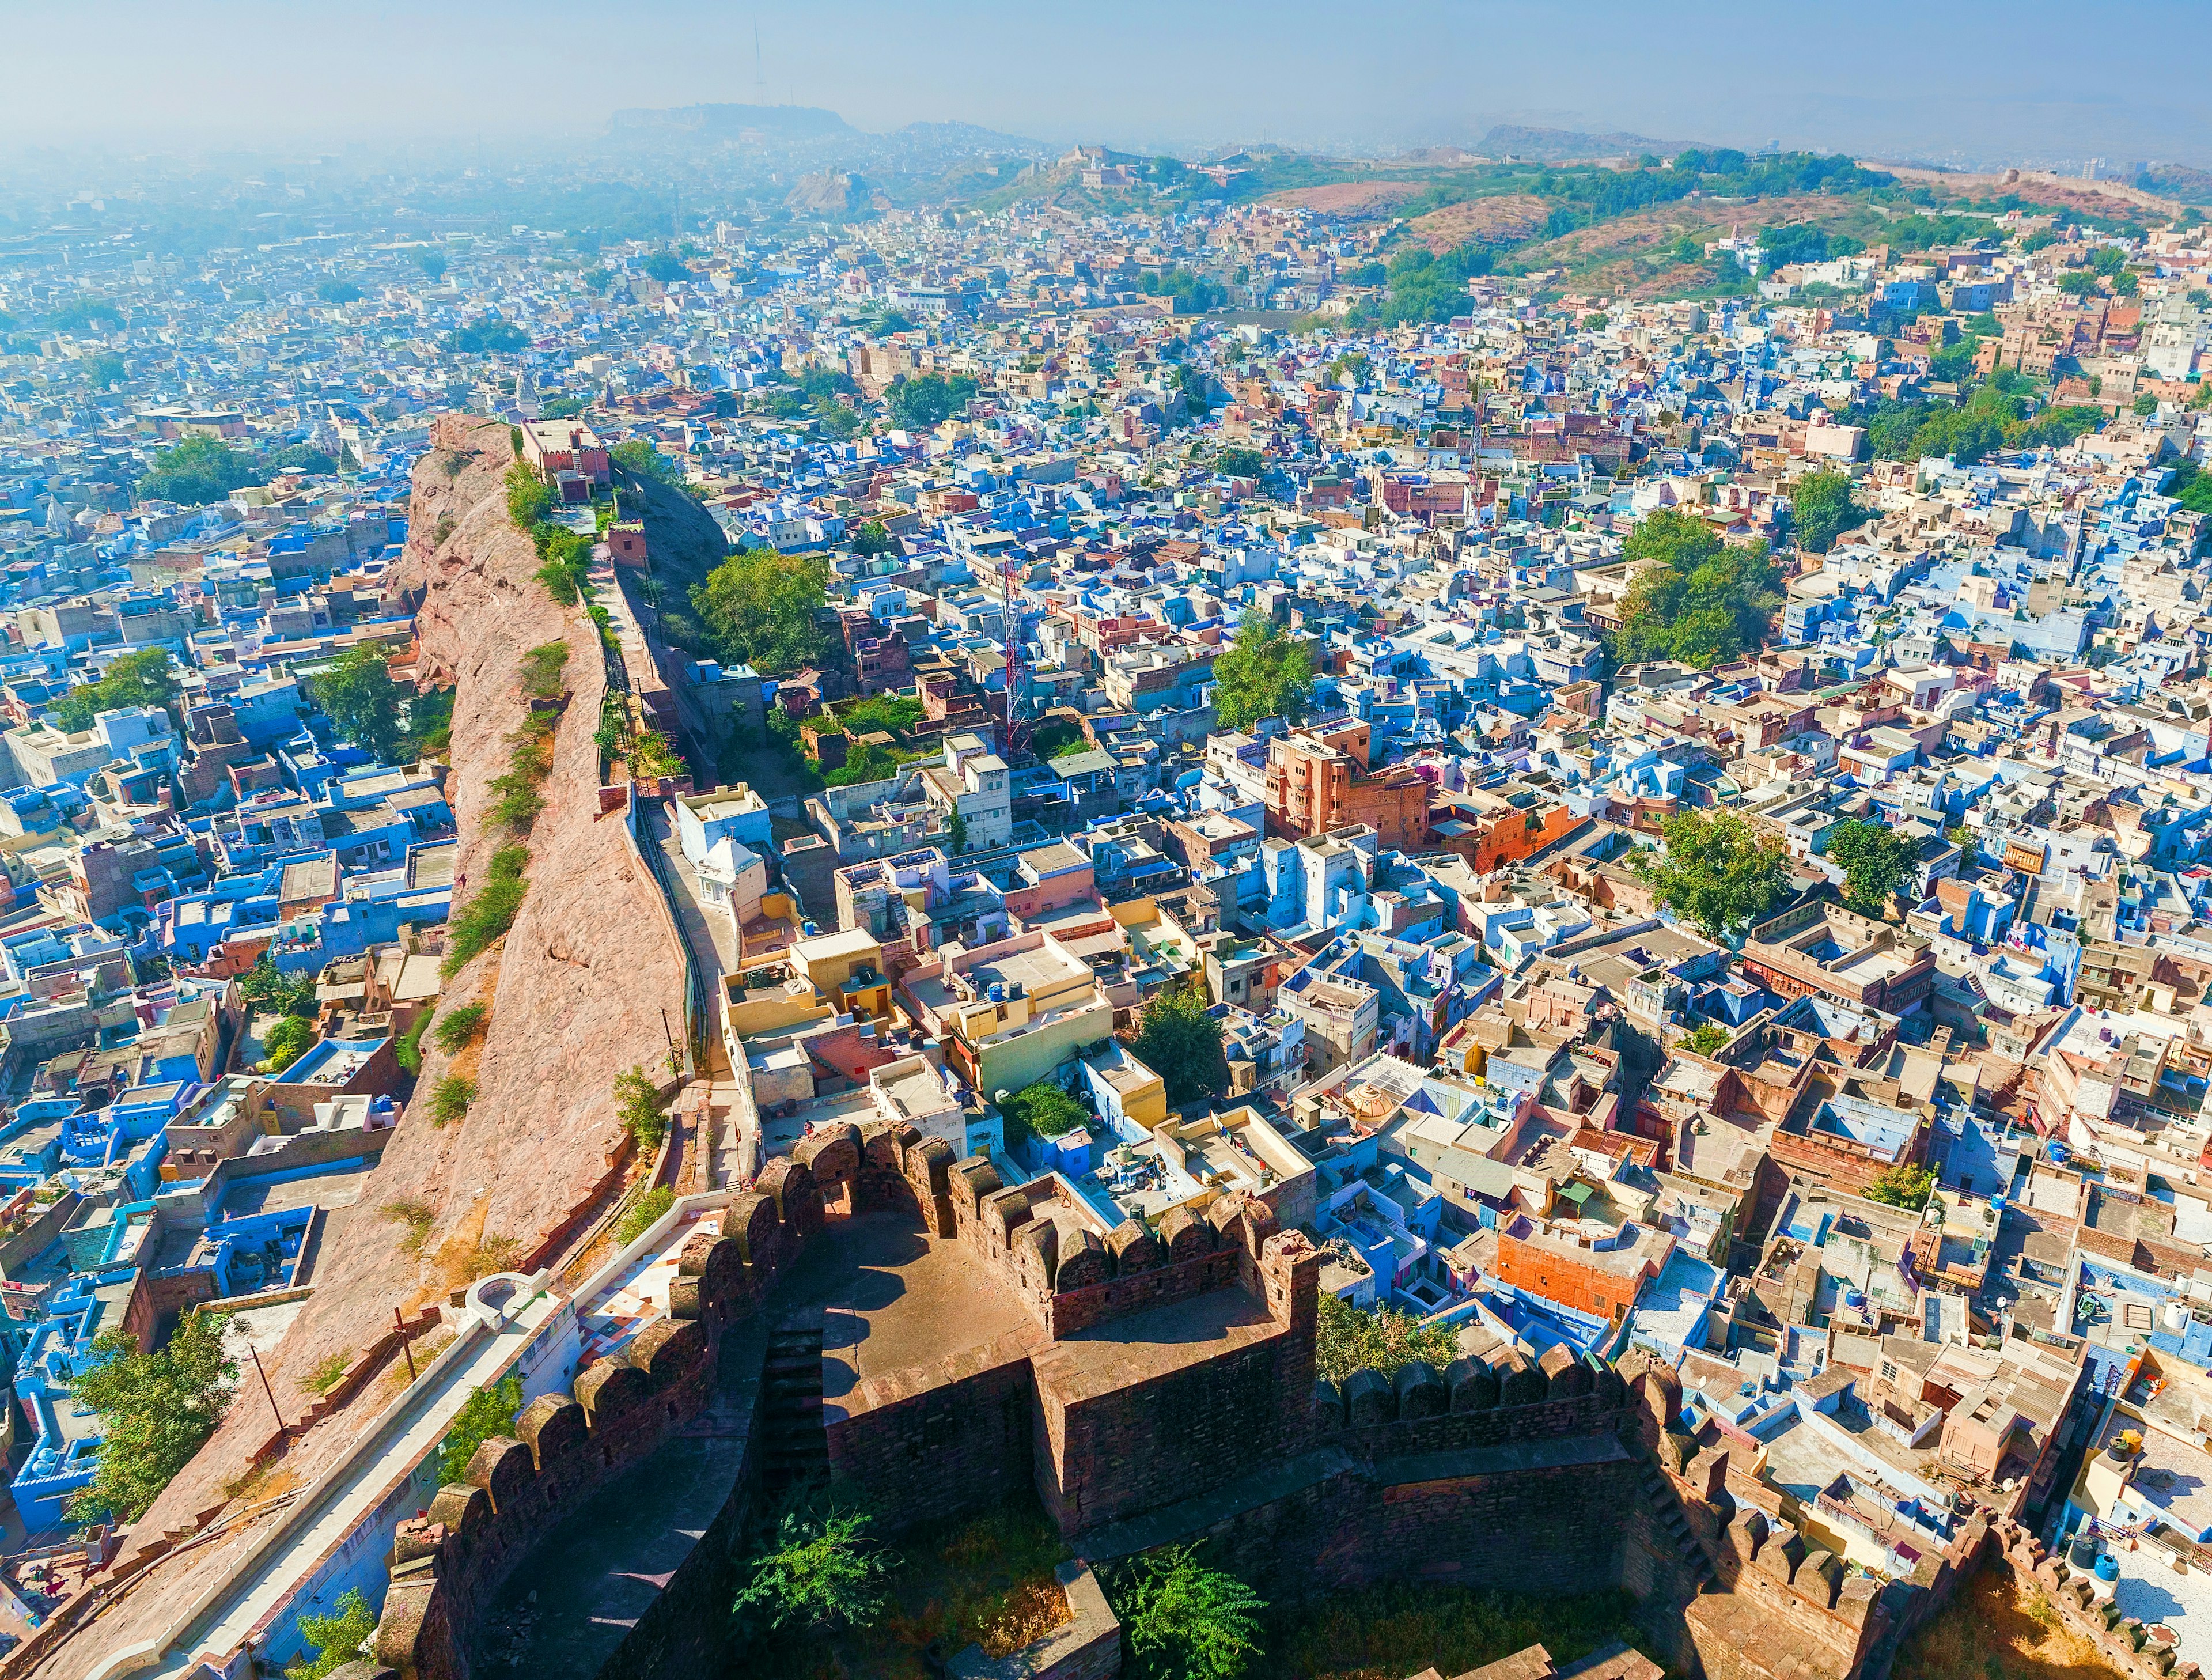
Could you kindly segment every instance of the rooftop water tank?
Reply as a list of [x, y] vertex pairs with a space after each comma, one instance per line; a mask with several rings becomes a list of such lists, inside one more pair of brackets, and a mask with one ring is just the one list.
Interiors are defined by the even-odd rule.
[[2091, 1569], [2099, 1559], [2096, 1541], [2087, 1532], [2079, 1532], [2073, 1539], [2068, 1555], [2069, 1567], [2079, 1572]]
[[2119, 1572], [2116, 1559], [2110, 1553], [2097, 1557], [2094, 1569], [2096, 1578], [2100, 1581], [2109, 1585], [2118, 1581]]

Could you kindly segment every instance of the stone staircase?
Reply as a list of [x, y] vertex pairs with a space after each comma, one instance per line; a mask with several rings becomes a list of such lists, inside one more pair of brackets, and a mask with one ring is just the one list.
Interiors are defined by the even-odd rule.
[[1702, 1593], [1718, 1590], [1717, 1573], [1706, 1550], [1692, 1529], [1671, 1482], [1656, 1465], [1644, 1464], [1638, 1485], [1650, 1511], [1656, 1532], [1671, 1546], [1696, 1584], [1696, 1591]]
[[764, 1361], [758, 1426], [763, 1489], [779, 1501], [795, 1489], [826, 1483], [830, 1473], [823, 1406], [823, 1315], [817, 1312], [787, 1318], [770, 1332]]

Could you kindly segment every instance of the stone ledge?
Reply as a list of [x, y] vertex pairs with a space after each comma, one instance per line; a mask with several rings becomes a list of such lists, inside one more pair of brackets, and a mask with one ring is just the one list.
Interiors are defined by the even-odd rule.
[[1066, 1599], [1072, 1619], [1022, 1649], [997, 1660], [987, 1657], [980, 1645], [972, 1645], [951, 1658], [947, 1670], [953, 1680], [1112, 1680], [1121, 1672], [1121, 1628], [1088, 1563], [1079, 1558], [1059, 1566], [1055, 1572]]

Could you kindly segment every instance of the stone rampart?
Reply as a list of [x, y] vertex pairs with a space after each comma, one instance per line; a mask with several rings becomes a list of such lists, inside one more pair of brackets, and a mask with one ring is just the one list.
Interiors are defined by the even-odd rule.
[[805, 1166], [787, 1160], [772, 1164], [756, 1191], [730, 1200], [720, 1234], [699, 1232], [680, 1251], [667, 1316], [648, 1325], [622, 1351], [581, 1371], [569, 1395], [543, 1394], [523, 1409], [512, 1436], [489, 1439], [476, 1450], [460, 1482], [442, 1487], [422, 1517], [402, 1524], [390, 1561], [391, 1577], [374, 1644], [378, 1659], [410, 1680], [466, 1680], [484, 1609], [508, 1574], [552, 1526], [698, 1413], [712, 1389], [725, 1330], [758, 1310], [779, 1272], [823, 1226], [822, 1197]]

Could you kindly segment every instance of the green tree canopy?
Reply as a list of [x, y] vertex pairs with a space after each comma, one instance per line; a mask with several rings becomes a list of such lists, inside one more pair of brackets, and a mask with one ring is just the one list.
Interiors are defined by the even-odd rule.
[[524, 1403], [519, 1378], [511, 1374], [493, 1385], [474, 1390], [456, 1415], [441, 1446], [440, 1476], [442, 1484], [461, 1483], [471, 1458], [484, 1440], [510, 1433]]
[[402, 719], [403, 690], [392, 679], [381, 651], [364, 645], [349, 650], [326, 671], [308, 679], [309, 695], [332, 720], [343, 739], [374, 753], [380, 761], [391, 762], [404, 731]]
[[1627, 559], [1658, 561], [1638, 575], [1623, 605], [1622, 625], [1615, 639], [1615, 656], [1622, 665], [1668, 657], [1705, 668], [1760, 647], [1782, 603], [1779, 572], [1762, 545], [1728, 545], [1705, 522], [1691, 514], [1667, 508], [1649, 515], [1633, 529], [1623, 548]]
[[691, 605], [726, 661], [748, 663], [767, 675], [787, 675], [821, 659], [829, 645], [814, 617], [825, 602], [830, 568], [819, 558], [784, 555], [763, 547], [732, 554], [690, 592]]
[[1846, 898], [1851, 907], [1865, 914], [1880, 915], [1898, 887], [1914, 878], [1918, 862], [1913, 849], [1892, 829], [1875, 822], [1849, 821], [1838, 824], [1828, 833], [1826, 855], [1846, 871]]
[[1163, 1079], [1168, 1103], [1176, 1106], [1222, 1090], [1228, 1082], [1221, 1023], [1208, 1013], [1208, 1006], [1195, 983], [1164, 989], [1145, 1007], [1137, 1034], [1128, 1042], [1131, 1053]]
[[1871, 1200], [1916, 1212], [1924, 1208], [1935, 1189], [1936, 1173], [1929, 1167], [1903, 1164], [1887, 1169], [1872, 1181], [1866, 1195]]
[[71, 1520], [88, 1524], [106, 1518], [133, 1522], [145, 1513], [168, 1482], [212, 1433], [230, 1397], [237, 1363], [224, 1352], [225, 1318], [189, 1309], [164, 1347], [145, 1354], [119, 1326], [100, 1333], [92, 1345], [93, 1360], [71, 1384], [72, 1398], [98, 1415], [103, 1438], [94, 1478], [75, 1497], [68, 1511]]
[[641, 267], [647, 277], [664, 285], [686, 280], [690, 277], [690, 271], [682, 259], [671, 250], [653, 253], [644, 259]]
[[1653, 886], [1661, 904], [1695, 923], [1710, 937], [1723, 941], [1766, 915], [1790, 891], [1790, 871], [1787, 851], [1779, 837], [1757, 831], [1743, 817], [1724, 810], [1710, 813], [1682, 812], [1662, 823], [1665, 852], [1641, 851], [1631, 867]]
[[280, 1074], [307, 1053], [316, 1043], [315, 1029], [309, 1021], [297, 1015], [285, 1014], [261, 1041], [264, 1056], [258, 1067], [264, 1074]]
[[1793, 520], [1799, 545], [1814, 553], [1825, 553], [1832, 548], [1841, 533], [1863, 523], [1868, 515], [1853, 502], [1850, 474], [1840, 471], [1824, 471], [1806, 474], [1791, 487]]
[[49, 704], [48, 711], [57, 726], [70, 733], [91, 728], [98, 713], [131, 707], [172, 708], [179, 691], [179, 684], [172, 671], [170, 655], [165, 648], [154, 648], [112, 660], [106, 674], [98, 681], [73, 688]]
[[452, 348], [461, 354], [511, 354], [528, 347], [530, 338], [520, 327], [497, 316], [489, 316], [460, 327], [452, 337]]
[[830, 1629], [867, 1627], [878, 1620], [890, 1604], [887, 1580], [898, 1561], [867, 1533], [872, 1519], [862, 1511], [802, 1503], [780, 1516], [772, 1549], [749, 1560], [750, 1580], [732, 1606], [741, 1623], [775, 1628], [795, 1626]]
[[903, 430], [924, 430], [939, 424], [963, 408], [978, 389], [975, 380], [964, 375], [930, 373], [896, 380], [885, 393], [885, 404], [893, 425]]
[[1324, 1292], [1319, 1298], [1316, 1331], [1316, 1375], [1339, 1384], [1356, 1371], [1366, 1367], [1388, 1379], [1414, 1359], [1426, 1361], [1440, 1372], [1457, 1356], [1456, 1331], [1448, 1325], [1425, 1326], [1413, 1314], [1394, 1309], [1368, 1310], [1352, 1306], [1334, 1293]]
[[1163, 1680], [1240, 1680], [1261, 1653], [1259, 1616], [1268, 1606], [1249, 1586], [1235, 1576], [1201, 1566], [1192, 1546], [1173, 1546], [1136, 1560], [1114, 1603], [1132, 1649], [1149, 1674]]
[[359, 300], [363, 295], [361, 288], [353, 283], [341, 278], [331, 277], [320, 282], [316, 288], [316, 295], [322, 301], [341, 305]]
[[420, 271], [433, 283], [441, 278], [448, 268], [447, 259], [442, 253], [432, 247], [421, 247], [411, 253], [411, 259]]
[[647, 439], [633, 438], [617, 444], [608, 452], [612, 463], [639, 477], [652, 478], [672, 487], [681, 489], [685, 482], [683, 469]]
[[881, 520], [870, 520], [863, 523], [850, 534], [850, 548], [854, 554], [866, 557], [893, 552], [897, 547], [897, 541]]
[[313, 975], [288, 977], [276, 968], [265, 949], [251, 969], [239, 979], [242, 995], [251, 1010], [262, 1013], [275, 1012], [313, 1019], [318, 1010]]
[[285, 1669], [286, 1680], [320, 1680], [337, 1669], [361, 1659], [361, 1646], [376, 1631], [377, 1621], [359, 1590], [349, 1590], [342, 1595], [331, 1616], [301, 1615], [297, 1621], [303, 1641], [318, 1653], [312, 1659], [293, 1663]]
[[1231, 478], [1259, 478], [1264, 469], [1264, 456], [1259, 449], [1244, 447], [1232, 447], [1222, 449], [1215, 459], [1214, 465], [1218, 472]]
[[1311, 666], [1309, 652], [1266, 616], [1249, 610], [1242, 618], [1232, 645], [1214, 658], [1215, 707], [1221, 728], [1244, 730], [1262, 718], [1289, 715], [1304, 708], [1310, 688]]
[[1009, 1152], [1030, 1137], [1054, 1138], [1090, 1123], [1091, 1116], [1075, 1099], [1050, 1080], [1040, 1080], [1012, 1093], [998, 1104], [1004, 1122], [1005, 1144]]
[[191, 506], [222, 500], [240, 487], [264, 482], [266, 478], [250, 454], [233, 449], [216, 438], [194, 435], [157, 455], [150, 470], [137, 482], [137, 496], [140, 501], [160, 500]]

